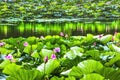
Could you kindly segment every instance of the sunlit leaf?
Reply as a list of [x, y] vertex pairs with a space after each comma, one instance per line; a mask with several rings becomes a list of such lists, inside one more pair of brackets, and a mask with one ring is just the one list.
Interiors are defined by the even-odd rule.
[[4, 60], [0, 65], [0, 69], [4, 69], [6, 66], [10, 64], [10, 60]]
[[54, 52], [52, 50], [44, 49], [42, 49], [40, 53], [40, 54], [43, 58], [47, 56], [50, 58], [51, 58], [51, 54]]
[[60, 63], [56, 60], [54, 60], [50, 59], [46, 64], [44, 63], [37, 67], [37, 71], [38, 70], [44, 73], [49, 75], [51, 73], [58, 67], [60, 66]]
[[81, 56], [83, 55], [82, 51], [83, 53], [83, 49], [79, 47], [75, 46], [77, 47], [71, 47], [71, 50], [64, 55], [65, 58], [74, 59], [78, 56], [82, 57]]
[[115, 46], [117, 45], [112, 44], [108, 47], [110, 47], [110, 49], [119, 53], [120, 53], [120, 47]]
[[12, 72], [15, 72], [21, 68], [21, 66], [17, 65], [14, 63], [10, 64], [9, 64], [4, 68], [3, 73], [11, 75], [14, 73]]
[[36, 70], [26, 70], [20, 69], [16, 71], [11, 74], [6, 80], [38, 80], [42, 79], [43, 75], [44, 74]]
[[105, 44], [112, 40], [112, 35], [106, 35], [100, 38], [100, 40], [101, 42]]
[[104, 77], [98, 74], [94, 73], [85, 75], [84, 76], [82, 79], [79, 80], [104, 80]]

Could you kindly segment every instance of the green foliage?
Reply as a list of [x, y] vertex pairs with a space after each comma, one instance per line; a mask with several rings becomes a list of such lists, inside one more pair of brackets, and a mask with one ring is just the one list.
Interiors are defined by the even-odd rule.
[[47, 18], [90, 18], [88, 17], [93, 18], [119, 18], [120, 16], [120, 12], [119, 7], [120, 9], [119, 3], [120, 5], [119, 1], [113, 0], [114, 1], [104, 0], [100, 0], [102, 1], [96, 0], [98, 1], [94, 0], [69, 0], [39, 0], [31, 1], [33, 0], [22, 1], [20, 2], [17, 0], [17, 2], [10, 3], [5, 2], [1, 2], [0, 5], [0, 18], [4, 19], [9, 22], [12, 21], [30, 20], [34, 19]]
[[11, 75], [15, 72], [16, 72], [22, 67], [17, 65], [13, 63], [11, 64], [9, 64], [4, 68], [3, 73]]
[[30, 71], [26, 70], [20, 69], [17, 71], [12, 73], [11, 76], [6, 79], [7, 80], [35, 80], [42, 79], [43, 75], [42, 73], [36, 70], [28, 70]]
[[100, 38], [100, 40], [101, 42], [105, 44], [111, 41], [112, 39], [112, 35], [107, 35]]
[[119, 80], [120, 75], [119, 77], [120, 71], [118, 70], [113, 69], [115, 68], [107, 68], [105, 67], [102, 69], [101, 70], [99, 73], [103, 76], [104, 76], [105, 79], [115, 80], [118, 79]]
[[31, 45], [36, 44], [38, 40], [36, 39], [38, 38], [33, 37], [29, 37], [29, 39], [28, 37], [26, 41]]
[[104, 77], [98, 74], [92, 73], [94, 74], [89, 74], [84, 76], [81, 80], [104, 80]]
[[[112, 80], [119, 80], [120, 76], [120, 64], [119, 66], [120, 60], [119, 46], [118, 43], [120, 42], [119, 33], [118, 33], [113, 36], [111, 35], [107, 35], [100, 37], [102, 38], [97, 38], [98, 36], [97, 37], [91, 34], [89, 34], [86, 36], [70, 36], [67, 38], [63, 36], [47, 36], [43, 39], [34, 37], [25, 38], [12, 38], [0, 40], [0, 42], [5, 42], [5, 44], [1, 46], [0, 47], [0, 72], [1, 70], [0, 79], [2, 75], [2, 79], [11, 80], [78, 80], [103, 80], [107, 79]], [[61, 48], [59, 53], [55, 53], [53, 49], [57, 47]], [[13, 43], [13, 41], [15, 41], [19, 40], [20, 39], [21, 43], [18, 44], [17, 42]], [[52, 55], [53, 54], [57, 55], [55, 59], [51, 57]], [[46, 56], [48, 56], [48, 60], [44, 61], [44, 60]], [[27, 46], [23, 46], [26, 41], [28, 44]], [[9, 53], [13, 57], [11, 58], [9, 57]], [[104, 49], [106, 46], [109, 50]], [[115, 39], [111, 40], [112, 37], [116, 38]], [[3, 75], [7, 76], [9, 77], [3, 77]], [[78, 43], [80, 44], [76, 44], [76, 41]], [[96, 44], [92, 43], [96, 42]], [[21, 45], [21, 48], [20, 46], [16, 45]]]
[[38, 70], [44, 73], [45, 74], [50, 75], [56, 68], [60, 66], [59, 62], [56, 60], [50, 60], [46, 63], [47, 64], [43, 63], [39, 66], [38, 66], [37, 70]]
[[74, 59], [78, 56], [82, 57], [80, 56], [84, 55], [80, 52], [83, 52], [83, 49], [76, 46], [77, 47], [72, 47], [70, 48], [72, 49], [63, 56], [70, 59]]
[[9, 63], [10, 65], [10, 61], [8, 60], [4, 60], [0, 65], [0, 69], [4, 69]]
[[99, 60], [100, 59], [100, 55], [99, 50], [89, 50], [91, 51], [86, 51], [86, 56], [87, 56], [95, 60]]
[[47, 56], [49, 57], [47, 58], [51, 58], [51, 56], [53, 52], [52, 50], [42, 49], [40, 53], [40, 54], [43, 58]]
[[108, 47], [110, 47], [110, 49], [116, 52], [120, 53], [120, 47], [115, 46], [117, 45], [112, 44]]
[[[84, 75], [90, 74], [90, 73], [99, 71], [99, 70], [103, 68], [103, 66], [100, 62], [92, 60], [86, 60], [84, 61], [79, 63], [77, 67], [73, 67], [69, 74], [70, 75], [74, 76], [81, 77]], [[93, 64], [95, 65], [90, 65]]]

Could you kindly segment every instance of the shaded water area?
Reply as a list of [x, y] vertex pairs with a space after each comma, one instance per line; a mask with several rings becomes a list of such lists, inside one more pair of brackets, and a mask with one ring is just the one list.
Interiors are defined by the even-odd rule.
[[120, 32], [120, 20], [116, 20], [118, 21], [106, 22], [83, 22], [85, 23], [81, 22], [53, 22], [55, 23], [50, 22], [34, 23], [20, 23], [16, 25], [0, 25], [0, 39], [12, 37], [20, 37], [20, 36], [22, 37], [37, 36], [37, 37], [49, 35], [58, 35], [61, 33], [59, 32], [64, 32], [66, 34], [75, 36], [78, 35], [85, 35], [89, 33], [96, 35], [101, 34], [114, 34], [115, 31]]

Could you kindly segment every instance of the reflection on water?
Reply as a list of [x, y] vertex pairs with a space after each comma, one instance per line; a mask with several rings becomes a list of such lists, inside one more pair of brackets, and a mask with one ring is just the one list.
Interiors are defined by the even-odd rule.
[[0, 39], [11, 37], [20, 37], [20, 36], [24, 37], [35, 36], [40, 37], [38, 36], [54, 35], [59, 35], [60, 32], [63, 32], [70, 35], [86, 35], [87, 33], [96, 34], [94, 35], [101, 34], [113, 34], [115, 31], [120, 32], [120, 21], [115, 21], [111, 22], [107, 22], [103, 23], [104, 22], [100, 23], [96, 22], [92, 23], [86, 23], [74, 22], [58, 23], [20, 23], [20, 24], [16, 26], [12, 26], [8, 25], [10, 26], [2, 25], [0, 27]]

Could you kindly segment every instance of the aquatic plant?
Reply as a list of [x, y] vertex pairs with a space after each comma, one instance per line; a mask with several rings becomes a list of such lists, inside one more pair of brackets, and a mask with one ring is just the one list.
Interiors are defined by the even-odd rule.
[[[99, 38], [100, 35], [95, 36], [91, 34], [87, 34], [87, 36], [70, 36], [67, 38], [61, 36], [55, 35], [57, 36], [45, 36], [44, 39], [39, 38], [35, 37], [21, 38], [14, 38], [2, 39], [0, 42], [5, 42], [5, 46], [0, 47], [0, 69], [2, 73], [0, 73], [0, 77], [3, 79], [10, 80], [24, 80], [22, 79], [29, 80], [40, 80], [38, 79], [47, 80], [63, 80], [67, 79], [72, 80], [80, 79], [83, 80], [107, 80], [105, 79], [114, 80], [119, 80], [120, 78], [120, 73], [119, 69], [120, 67], [119, 63], [120, 59], [120, 33], [116, 33], [115, 35], [104, 35], [104, 34]], [[29, 45], [25, 47], [22, 45], [26, 42], [30, 43], [29, 44]], [[20, 43], [18, 45], [18, 41], [19, 39]], [[11, 59], [13, 59], [14, 58], [13, 62]], [[54, 49], [56, 50], [54, 53]], [[114, 41], [113, 39], [114, 36]]]

